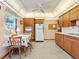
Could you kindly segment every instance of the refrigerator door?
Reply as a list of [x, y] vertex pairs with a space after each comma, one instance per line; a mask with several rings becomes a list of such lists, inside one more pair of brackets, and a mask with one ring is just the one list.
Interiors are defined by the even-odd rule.
[[37, 41], [44, 41], [44, 37], [43, 28], [43, 24], [36, 24], [35, 29], [36, 31], [35, 32], [36, 36], [35, 34], [36, 40]]

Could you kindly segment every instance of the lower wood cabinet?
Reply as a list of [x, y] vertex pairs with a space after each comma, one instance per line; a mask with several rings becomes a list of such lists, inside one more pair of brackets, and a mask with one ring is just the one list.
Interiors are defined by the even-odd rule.
[[56, 44], [59, 44], [59, 34], [56, 33], [55, 36], [55, 40]]
[[61, 34], [56, 33], [56, 43], [61, 47], [63, 47], [63, 35]]
[[73, 43], [72, 46], [72, 55], [77, 59], [79, 59], [79, 40], [73, 40], [72, 43]]
[[57, 44], [58, 45], [62, 48], [68, 53], [76, 59], [79, 59], [79, 38], [75, 37], [62, 34], [56, 33], [56, 37], [55, 35], [56, 40], [55, 40]]
[[64, 50], [70, 54], [71, 54], [71, 48], [72, 50], [71, 44], [72, 46], [72, 41], [71, 40], [68, 36], [64, 35], [63, 40], [64, 45], [63, 43], [64, 46], [63, 47]]

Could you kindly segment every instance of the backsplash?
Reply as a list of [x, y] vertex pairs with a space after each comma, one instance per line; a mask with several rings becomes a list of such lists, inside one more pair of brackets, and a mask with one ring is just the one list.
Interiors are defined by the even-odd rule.
[[71, 27], [63, 27], [62, 30], [63, 33], [79, 33], [79, 26], [75, 26]]
[[79, 26], [79, 20], [76, 21], [76, 26]]

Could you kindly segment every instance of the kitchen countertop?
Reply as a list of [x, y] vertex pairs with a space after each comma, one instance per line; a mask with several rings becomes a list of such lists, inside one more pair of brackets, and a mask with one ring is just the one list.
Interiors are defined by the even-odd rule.
[[79, 33], [77, 36], [76, 34], [78, 33], [67, 33], [59, 32], [55, 32], [57, 33], [70, 36], [74, 37], [79, 38]]

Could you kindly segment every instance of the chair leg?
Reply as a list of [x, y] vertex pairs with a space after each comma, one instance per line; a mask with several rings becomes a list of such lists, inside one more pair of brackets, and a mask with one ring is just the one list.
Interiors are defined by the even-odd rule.
[[11, 55], [11, 59], [12, 59], [13, 50], [12, 48]]
[[27, 48], [25, 46], [24, 48], [25, 55], [26, 57], [26, 52]]
[[28, 48], [30, 49], [30, 52], [32, 52], [32, 46], [30, 44]]
[[12, 59], [13, 49], [11, 49], [9, 53], [9, 55], [10, 59]]
[[19, 46], [19, 59], [21, 59], [21, 50]]
[[31, 43], [29, 43], [29, 48], [31, 53], [32, 51], [32, 49], [33, 47]]
[[11, 57], [11, 51], [9, 51], [9, 57]]

